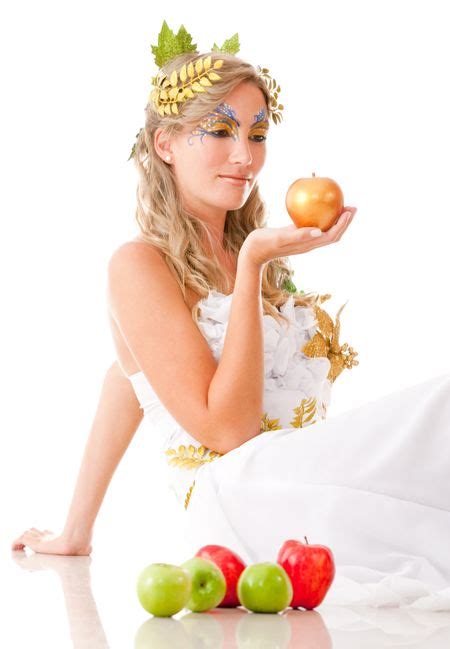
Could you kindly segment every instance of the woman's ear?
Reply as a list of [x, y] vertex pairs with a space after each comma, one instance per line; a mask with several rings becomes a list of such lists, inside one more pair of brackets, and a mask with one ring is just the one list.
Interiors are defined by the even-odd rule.
[[173, 153], [171, 147], [170, 137], [166, 135], [161, 127], [158, 127], [155, 132], [154, 137], [154, 145], [156, 153], [166, 162], [171, 162], [173, 159]]

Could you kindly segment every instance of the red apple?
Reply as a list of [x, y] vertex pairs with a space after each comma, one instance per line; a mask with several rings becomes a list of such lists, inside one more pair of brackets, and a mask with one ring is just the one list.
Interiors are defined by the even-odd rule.
[[322, 545], [309, 545], [307, 538], [305, 536], [305, 544], [298, 540], [292, 539], [285, 541], [278, 553], [277, 562], [285, 569], [291, 580], [293, 588], [293, 595], [290, 607], [295, 608], [302, 607], [310, 610], [318, 606], [323, 600], [334, 579], [335, 573], [334, 557], [329, 547]]
[[211, 560], [220, 568], [225, 577], [227, 589], [223, 600], [219, 603], [218, 607], [237, 607], [241, 605], [237, 593], [237, 583], [241, 574], [246, 567], [246, 563], [235, 552], [224, 546], [211, 544], [204, 546], [197, 551], [196, 556]]

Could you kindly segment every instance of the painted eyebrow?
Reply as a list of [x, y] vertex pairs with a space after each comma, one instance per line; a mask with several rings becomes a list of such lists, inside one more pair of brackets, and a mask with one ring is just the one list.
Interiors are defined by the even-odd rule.
[[[217, 107], [217, 112], [218, 112], [227, 116], [239, 126], [241, 126], [240, 122], [237, 118], [236, 114], [233, 108], [229, 104], [223, 103]], [[255, 121], [250, 125], [253, 126], [259, 123], [264, 122], [268, 122], [265, 109], [262, 107], [256, 117]]]

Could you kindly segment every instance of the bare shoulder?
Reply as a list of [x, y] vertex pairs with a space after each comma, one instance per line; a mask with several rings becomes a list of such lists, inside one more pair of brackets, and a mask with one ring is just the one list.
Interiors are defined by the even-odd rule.
[[181, 426], [206, 446], [220, 444], [219, 433], [208, 412], [208, 389], [217, 368], [217, 363], [203, 335], [194, 322], [180, 286], [160, 252], [135, 241], [128, 241], [117, 248], [110, 258], [108, 270], [108, 302], [117, 348], [121, 355], [121, 363], [127, 374], [142, 371], [158, 398]]
[[108, 266], [108, 276], [110, 281], [114, 278], [118, 281], [122, 276], [124, 281], [130, 281], [129, 273], [135, 273], [138, 277], [142, 277], [146, 274], [151, 275], [151, 280], [160, 286], [170, 300], [184, 303], [190, 311], [197, 302], [202, 297], [186, 285], [184, 295], [178, 283], [168, 265], [164, 255], [160, 249], [148, 242], [137, 238], [125, 242], [115, 249], [110, 258]]
[[119, 245], [111, 255], [108, 264], [108, 280], [116, 286], [124, 282], [141, 282], [145, 279], [148, 287], [159, 287], [164, 291], [169, 290], [172, 296], [176, 294], [183, 296], [181, 290], [166, 262], [163, 254], [156, 246], [140, 241], [130, 240]]
[[146, 258], [153, 260], [157, 263], [159, 261], [164, 261], [164, 257], [160, 250], [155, 246], [141, 239], [135, 238], [119, 245], [113, 252], [110, 258], [109, 264], [135, 257], [138, 258]]
[[[109, 295], [108, 304], [114, 318], [114, 295], [121, 295], [124, 291], [129, 295], [138, 291], [141, 298], [143, 297], [142, 291], [145, 285], [147, 299], [155, 303], [172, 304], [184, 305], [184, 298], [179, 285], [169, 268], [161, 251], [156, 247], [146, 242], [130, 240], [118, 246], [113, 252], [108, 263], [108, 273]], [[137, 309], [141, 305], [136, 304]]]

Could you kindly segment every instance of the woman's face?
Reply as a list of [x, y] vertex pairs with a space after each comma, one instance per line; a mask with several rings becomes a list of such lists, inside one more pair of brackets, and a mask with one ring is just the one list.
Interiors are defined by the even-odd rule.
[[[168, 143], [166, 149], [161, 152], [163, 158], [170, 150], [175, 178], [186, 206], [201, 216], [205, 214], [206, 218], [225, 217], [226, 211], [238, 209], [246, 202], [258, 175], [265, 162], [266, 150], [266, 139], [269, 128], [269, 119], [264, 94], [256, 85], [250, 82], [242, 82], [210, 113], [203, 118], [196, 128], [185, 129]], [[245, 176], [248, 180], [237, 183], [223, 177], [228, 175], [237, 176]]]

